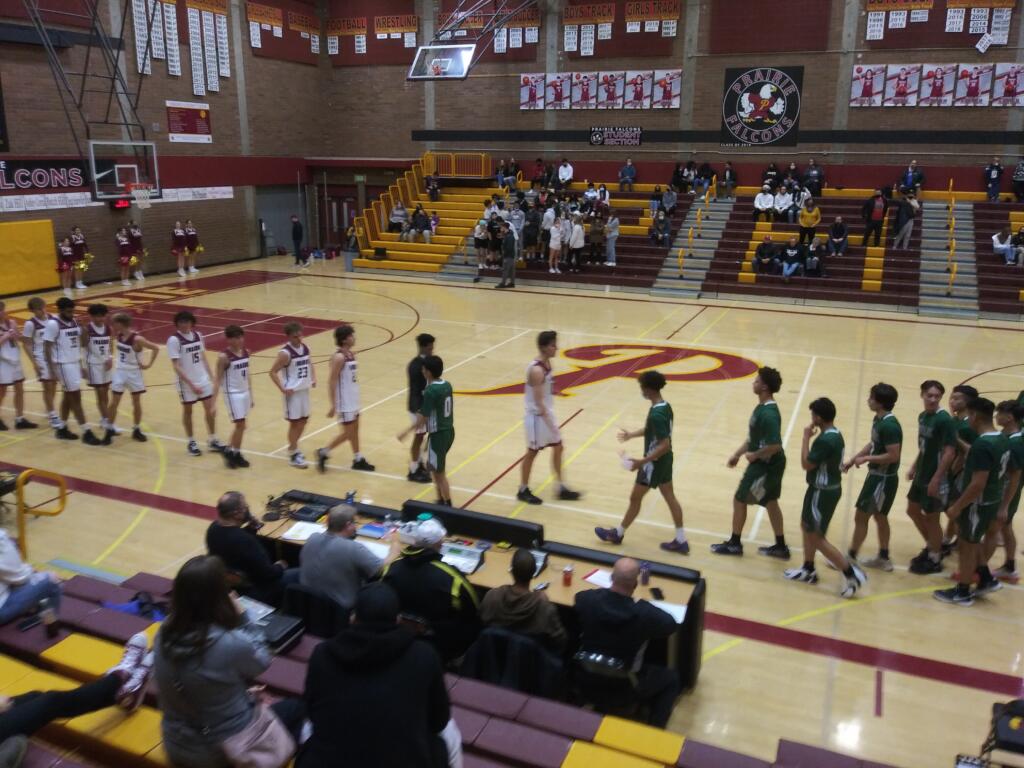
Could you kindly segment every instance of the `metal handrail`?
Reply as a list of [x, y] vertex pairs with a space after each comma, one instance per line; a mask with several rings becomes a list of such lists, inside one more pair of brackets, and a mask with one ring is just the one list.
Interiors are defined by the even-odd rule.
[[[35, 517], [46, 516], [57, 516], [63, 513], [66, 506], [67, 490], [66, 480], [60, 475], [42, 469], [28, 469], [19, 474], [16, 483], [17, 519], [18, 533], [18, 543], [22, 558], [28, 560], [25, 521], [25, 514], [31, 514]], [[59, 494], [57, 498], [58, 506], [54, 509], [45, 509], [38, 507], [30, 507], [26, 504], [24, 487], [35, 477], [52, 481], [59, 488]]]

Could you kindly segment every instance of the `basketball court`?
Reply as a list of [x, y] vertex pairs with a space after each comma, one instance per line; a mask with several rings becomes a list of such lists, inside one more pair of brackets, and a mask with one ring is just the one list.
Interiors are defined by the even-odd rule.
[[[779, 401], [789, 462], [781, 501], [790, 545], [799, 543], [799, 507], [806, 483], [799, 467], [800, 436], [814, 397], [833, 398], [849, 453], [868, 441], [871, 417], [865, 401], [870, 385], [885, 380], [901, 393], [896, 412], [909, 438], [900, 475], [912, 461], [920, 381], [936, 377], [948, 387], [968, 381], [995, 402], [1015, 396], [1024, 386], [1019, 326], [922, 318], [884, 312], [654, 300], [594, 291], [532, 289], [498, 292], [475, 285], [449, 286], [397, 277], [352, 276], [339, 261], [318, 262], [308, 272], [294, 273], [288, 256], [205, 270], [194, 280], [155, 278], [136, 290], [96, 285], [77, 301], [81, 310], [94, 301], [133, 311], [139, 332], [163, 347], [176, 310], [191, 308], [212, 349], [224, 347], [219, 331], [230, 322], [246, 328], [256, 400], [243, 447], [252, 469], [229, 471], [218, 454], [187, 455], [173, 375], [165, 350], [146, 376], [144, 427], [151, 440], [139, 445], [126, 432], [107, 448], [57, 441], [48, 430], [0, 433], [1, 460], [64, 474], [72, 495], [62, 517], [29, 520], [29, 559], [62, 572], [125, 575], [144, 570], [171, 576], [188, 557], [205, 550], [203, 535], [220, 492], [244, 490], [256, 515], [267, 497], [294, 487], [338, 496], [355, 489], [360, 499], [395, 508], [408, 498], [434, 499], [433, 487], [406, 482], [408, 447], [395, 438], [407, 425], [405, 371], [419, 333], [432, 333], [455, 391], [456, 440], [448, 462], [455, 505], [543, 522], [550, 538], [600, 548], [592, 528], [619, 522], [634, 478], [621, 467], [616, 431], [641, 426], [647, 409], [633, 375], [655, 367], [670, 378], [664, 397], [675, 407], [675, 483], [693, 550], [681, 563], [700, 570], [710, 586], [702, 672], [697, 689], [681, 698], [669, 728], [696, 738], [770, 759], [780, 736], [901, 765], [944, 765], [952, 754], [974, 751], [988, 729], [991, 701], [1021, 696], [1020, 639], [1024, 630], [1024, 590], [1013, 584], [966, 610], [934, 601], [930, 592], [949, 583], [945, 576], [910, 576], [905, 566], [921, 544], [899, 500], [892, 511], [894, 573], [869, 572], [868, 586], [851, 602], [838, 598], [838, 575], [823, 568], [818, 586], [786, 582], [782, 563], [753, 554], [772, 534], [763, 511], [750, 515], [744, 558], [713, 557], [707, 547], [728, 536], [737, 471], [725, 467], [726, 458], [745, 438], [756, 366], [772, 365], [784, 375]], [[335, 430], [324, 388], [335, 325], [354, 324], [362, 395], [361, 448], [377, 473], [352, 472], [349, 447], [336, 449], [326, 475], [288, 466], [280, 395], [267, 375], [287, 321], [303, 322], [320, 381], [302, 448], [309, 457]], [[515, 501], [523, 452], [522, 383], [538, 331], [557, 329], [556, 412], [566, 445], [567, 481], [584, 493], [580, 502], [556, 502], [545, 456], [538, 458], [530, 486], [545, 502], [536, 508]], [[665, 562], [657, 544], [671, 537], [670, 517], [659, 494], [649, 494], [621, 553]], [[852, 531], [852, 505], [865, 473], [852, 470], [829, 537], [844, 547]], [[42, 405], [35, 383], [29, 384], [28, 409], [38, 415]], [[24, 301], [16, 298], [7, 304], [21, 323]], [[230, 427], [219, 403], [219, 436]], [[86, 392], [86, 413], [95, 421], [96, 405]], [[872, 528], [864, 551], [873, 553], [877, 542]], [[36, 502], [52, 489], [33, 485]]]

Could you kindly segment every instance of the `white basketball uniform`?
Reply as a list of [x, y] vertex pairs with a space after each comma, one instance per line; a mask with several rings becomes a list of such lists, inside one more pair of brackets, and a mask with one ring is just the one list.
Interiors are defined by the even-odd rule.
[[23, 338], [32, 338], [32, 359], [40, 373], [39, 381], [54, 381], [54, 376], [46, 359], [44, 335], [47, 321], [55, 316], [47, 315], [46, 319], [40, 320], [33, 316], [26, 320], [22, 333]]
[[[21, 353], [15, 336], [7, 341], [0, 345], [0, 385], [7, 386], [24, 381], [24, 375], [21, 363]], [[17, 334], [17, 323], [9, 317], [4, 324], [0, 326], [0, 330], [5, 332], [12, 331]]]
[[53, 316], [47, 321], [44, 333], [44, 342], [54, 343], [52, 357], [55, 369], [53, 373], [65, 392], [76, 392], [81, 390], [81, 340], [82, 330], [75, 320], [67, 321], [58, 316]]
[[354, 422], [359, 418], [360, 400], [360, 393], [357, 378], [357, 365], [355, 356], [350, 352], [337, 352], [345, 357], [336, 387], [336, 417], [339, 422], [345, 424]]
[[242, 353], [238, 355], [228, 348], [225, 352], [228, 361], [228, 365], [224, 372], [221, 384], [230, 417], [233, 422], [245, 420], [251, 409], [251, 395], [249, 379], [249, 352], [243, 349]]
[[84, 328], [86, 342], [85, 346], [86, 358], [87, 383], [92, 387], [96, 387], [110, 384], [112, 380], [112, 370], [107, 364], [110, 359], [112, 338], [109, 326], [105, 325], [97, 326], [90, 321]]
[[193, 330], [189, 336], [176, 332], [169, 338], [166, 345], [170, 359], [178, 362], [178, 366], [186, 377], [197, 387], [198, 393], [188, 386], [179, 376], [176, 381], [181, 403], [189, 404], [208, 399], [212, 396], [213, 388], [205, 363], [205, 344], [201, 333]]
[[287, 342], [281, 349], [289, 355], [289, 361], [284, 370], [284, 388], [293, 390], [292, 394], [284, 396], [284, 418], [289, 421], [295, 421], [308, 418], [310, 414], [311, 362], [309, 348], [304, 343], [297, 349]]
[[[540, 360], [534, 360], [528, 366], [526, 372], [526, 383], [524, 391], [525, 411], [524, 419], [527, 443], [530, 450], [538, 450], [561, 443], [560, 431], [554, 423], [553, 398], [553, 379], [550, 365]], [[537, 402], [533, 388], [529, 383], [530, 374], [534, 367], [539, 367], [544, 373], [542, 403], [548, 414], [547, 418], [541, 417], [541, 403]]]
[[134, 394], [146, 392], [141, 366], [141, 353], [134, 348], [134, 344], [136, 336], [135, 332], [129, 332], [127, 336], [118, 333], [116, 337], [116, 368], [113, 374], [111, 389], [114, 393], [122, 394], [126, 390]]

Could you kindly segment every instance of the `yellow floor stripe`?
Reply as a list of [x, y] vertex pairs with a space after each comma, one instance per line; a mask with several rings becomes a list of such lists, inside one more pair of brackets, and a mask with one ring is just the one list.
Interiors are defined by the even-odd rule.
[[[502, 433], [487, 444], [472, 454], [466, 459], [459, 464], [447, 474], [449, 478], [473, 461], [479, 458], [499, 442], [516, 430], [522, 427], [522, 419], [518, 420]], [[413, 497], [416, 501], [434, 491], [434, 485], [426, 485], [423, 490]]]
[[712, 328], [730, 312], [730, 309], [725, 309], [722, 313], [706, 326], [690, 343], [695, 344], [701, 340]]
[[677, 308], [657, 321], [639, 334], [639, 338], [645, 338], [649, 333], [662, 324], [679, 313], [682, 310], [688, 306], [686, 305], [682, 305]]

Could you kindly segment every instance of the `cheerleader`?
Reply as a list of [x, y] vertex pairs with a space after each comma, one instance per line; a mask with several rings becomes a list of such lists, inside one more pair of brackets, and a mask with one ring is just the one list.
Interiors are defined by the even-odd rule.
[[175, 221], [174, 227], [172, 233], [172, 248], [171, 253], [176, 258], [178, 267], [177, 274], [181, 277], [187, 277], [185, 267], [188, 249], [187, 246], [187, 236], [185, 230], [180, 221]]
[[186, 249], [186, 256], [188, 264], [188, 273], [195, 274], [200, 271], [195, 265], [196, 254], [204, 252], [204, 249], [199, 240], [198, 231], [190, 219], [185, 221]]
[[129, 278], [131, 266], [138, 261], [134, 253], [134, 249], [129, 234], [127, 227], [122, 227], [116, 233], [115, 238], [118, 254], [118, 261], [120, 270], [121, 282], [122, 286], [130, 286], [131, 282]]
[[143, 264], [144, 258], [147, 254], [143, 245], [143, 236], [141, 227], [132, 220], [128, 221], [128, 235], [130, 239], [132, 248], [132, 252], [135, 259], [133, 266], [135, 266], [134, 276], [136, 280], [142, 282], [145, 278], [143, 272]]
[[72, 273], [74, 280], [74, 287], [79, 290], [83, 290], [87, 288], [82, 279], [85, 271], [87, 271], [93, 259], [93, 255], [88, 251], [88, 247], [86, 239], [80, 228], [76, 226], [72, 228], [70, 239], [70, 243], [73, 253]]
[[56, 270], [60, 276], [60, 280], [64, 295], [68, 297], [72, 297], [72, 281], [75, 258], [70, 236], [65, 238], [57, 244], [57, 266]]

